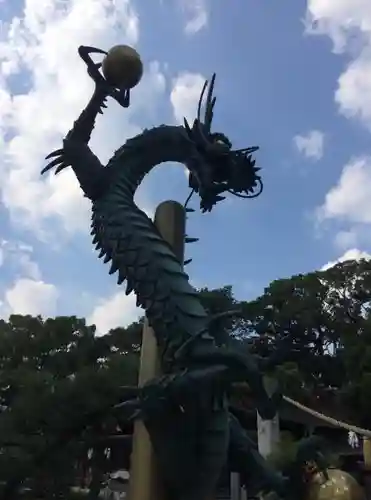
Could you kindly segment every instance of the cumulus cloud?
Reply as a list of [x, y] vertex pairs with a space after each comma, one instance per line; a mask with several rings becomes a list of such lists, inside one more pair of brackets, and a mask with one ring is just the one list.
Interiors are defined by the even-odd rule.
[[[93, 84], [87, 75], [85, 65], [77, 55], [78, 45], [91, 45], [106, 49], [118, 43], [137, 44], [139, 33], [138, 17], [129, 0], [73, 0], [40, 2], [36, 0], [26, 0], [22, 13], [17, 13], [7, 25], [3, 24], [0, 42], [0, 136], [6, 139], [0, 142], [0, 175], [2, 200], [13, 221], [37, 232], [39, 236], [45, 238], [45, 230], [60, 229], [70, 232], [87, 230], [89, 203], [83, 198], [72, 171], [65, 171], [59, 177], [50, 176], [41, 181], [39, 173], [45, 163], [43, 159], [46, 153], [61, 146], [61, 139], [68, 131], [91, 95]], [[92, 142], [93, 150], [105, 161], [126, 138], [139, 132], [139, 128], [133, 121], [133, 114], [164, 93], [164, 79], [158, 63], [154, 62], [148, 67], [142, 83], [133, 93], [132, 107], [125, 111], [112, 101], [108, 109], [98, 122]]]
[[352, 160], [344, 167], [338, 182], [326, 195], [323, 205], [317, 210], [317, 214], [320, 220], [328, 219], [332, 219], [354, 223], [371, 223], [371, 157], [363, 157]]
[[[64, 236], [89, 229], [89, 202], [83, 197], [72, 171], [65, 171], [59, 177], [49, 176], [41, 180], [40, 171], [45, 164], [44, 156], [61, 145], [61, 141], [86, 104], [93, 90], [93, 84], [86, 72], [86, 67], [77, 54], [78, 45], [89, 45], [106, 49], [118, 43], [126, 43], [136, 47], [139, 37], [139, 20], [130, 0], [51, 0], [44, 2], [25, 0], [18, 11], [9, 16], [9, 22], [2, 24], [0, 36], [0, 190], [1, 200], [17, 230], [26, 229], [43, 241], [63, 241]], [[0, 312], [3, 318], [12, 313], [54, 315], [60, 292], [54, 284], [45, 282], [31, 247], [19, 242], [1, 241], [0, 246], [0, 266], [3, 261], [13, 278], [11, 285], [3, 284], [3, 295], [0, 302]], [[132, 93], [132, 103], [129, 109], [123, 109], [111, 100], [103, 116], [99, 117], [91, 143], [92, 148], [104, 163], [127, 138], [140, 132], [141, 128], [136, 120], [144, 111], [147, 117], [156, 111], [156, 104], [165, 92], [165, 79], [158, 61], [147, 62], [142, 82]], [[142, 189], [138, 197], [148, 213], [151, 207]], [[103, 316], [102, 309], [108, 300], [99, 303], [95, 316], [100, 322]], [[134, 301], [130, 297], [128, 305]]]
[[101, 335], [106, 333], [111, 329], [119, 326], [124, 327], [137, 320], [141, 316], [143, 315], [143, 310], [136, 306], [136, 298], [134, 294], [126, 296], [124, 291], [120, 291], [107, 298], [100, 300], [97, 306], [93, 310], [87, 320], [89, 324], [95, 324], [97, 328], [97, 333]]
[[198, 103], [201, 91], [206, 79], [205, 77], [200, 74], [186, 72], [178, 75], [172, 82], [172, 88], [170, 96], [174, 116], [177, 122], [182, 124], [185, 117], [191, 124], [196, 116]]
[[315, 211], [315, 218], [317, 223], [321, 226], [329, 223], [329, 228], [338, 230], [335, 236], [335, 245], [342, 249], [347, 249], [361, 245], [370, 245], [371, 241], [371, 200], [370, 196], [371, 188], [371, 156], [361, 156], [350, 160], [344, 167], [337, 182], [326, 194], [323, 202]]
[[[371, 12], [369, 0], [341, 0], [334, 2], [319, 0], [307, 0], [306, 25], [306, 33], [313, 36], [326, 36], [332, 41], [334, 54], [346, 54], [348, 63], [344, 70], [338, 78], [334, 99], [340, 113], [348, 118], [356, 119], [371, 131]], [[369, 240], [371, 217], [371, 205], [368, 199], [371, 185], [371, 157], [364, 154], [355, 159], [351, 159], [344, 167], [336, 185], [329, 190], [321, 207], [316, 212], [318, 221], [329, 220], [346, 226], [336, 236], [335, 243], [339, 246], [345, 248], [357, 245], [360, 240]]]
[[359, 0], [355, 1], [347, 0], [341, 0], [334, 2], [319, 0], [308, 0], [307, 4], [306, 23], [307, 33], [317, 35], [325, 35], [331, 38], [334, 52], [339, 53], [343, 52], [348, 48], [355, 36], [367, 38], [371, 31], [371, 14], [368, 0]]
[[338, 105], [340, 112], [349, 117], [356, 117], [371, 129], [371, 12], [369, 0], [341, 0], [334, 2], [319, 0], [307, 0], [306, 32], [312, 35], [323, 35], [329, 37], [333, 44], [333, 49], [335, 53], [341, 54], [347, 52], [351, 57], [351, 61], [343, 73], [339, 76], [337, 89], [335, 95], [335, 100]]
[[370, 47], [363, 50], [360, 56], [351, 63], [343, 74], [339, 78], [338, 83], [338, 87], [335, 94], [335, 100], [339, 107], [340, 112], [346, 117], [357, 118], [371, 130], [371, 40]]
[[356, 260], [357, 261], [362, 259], [366, 259], [367, 260], [371, 259], [371, 254], [368, 253], [364, 251], [362, 251], [356, 248], [352, 248], [347, 251], [340, 257], [336, 260], [328, 262], [328, 263], [323, 266], [322, 265], [321, 271], [324, 271], [336, 265], [336, 264], [352, 260]]
[[59, 293], [56, 287], [52, 284], [44, 282], [42, 278], [40, 269], [33, 257], [33, 250], [32, 246], [16, 241], [0, 240], [0, 252], [2, 256], [4, 265], [16, 276], [13, 283], [6, 289], [0, 302], [0, 310], [1, 316], [6, 318], [11, 314], [51, 315], [55, 313], [57, 301]]
[[301, 135], [296, 135], [293, 140], [295, 146], [298, 151], [306, 157], [313, 160], [317, 161], [321, 159], [323, 155], [324, 147], [324, 133], [318, 130], [310, 130], [307, 134]]
[[14, 283], [5, 293], [5, 301], [4, 305], [7, 315], [10, 314], [51, 315], [55, 314], [57, 299], [59, 294], [57, 288], [52, 284], [45, 283], [41, 280], [34, 280], [26, 278], [21, 278]]
[[179, 0], [180, 6], [184, 14], [185, 20], [184, 30], [187, 35], [192, 35], [198, 32], [207, 26], [208, 22], [208, 13], [206, 4], [205, 0]]

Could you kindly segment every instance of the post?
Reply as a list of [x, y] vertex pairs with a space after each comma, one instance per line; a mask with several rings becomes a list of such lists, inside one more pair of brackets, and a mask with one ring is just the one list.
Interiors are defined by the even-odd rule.
[[[134, 426], [133, 443], [129, 487], [129, 500], [163, 500], [162, 487], [156, 468], [155, 459], [148, 434], [142, 422], [137, 420]], [[184, 255], [185, 229], [185, 211], [182, 205], [174, 201], [165, 201], [158, 206], [155, 213], [155, 224], [164, 240], [170, 244], [179, 260], [183, 265]], [[147, 381], [160, 374], [160, 367], [158, 358], [157, 345], [153, 329], [149, 326], [146, 318], [143, 329], [141, 355], [138, 386], [142, 386]]]
[[241, 500], [241, 491], [240, 476], [237, 472], [234, 472], [230, 473], [230, 493], [231, 491], [230, 498], [232, 500]]
[[[278, 413], [272, 420], [263, 420], [257, 412], [257, 427], [258, 445], [258, 449], [261, 455], [265, 458], [272, 452], [275, 446], [278, 442], [280, 438], [279, 419]], [[277, 383], [275, 379], [271, 377], [265, 376], [264, 379], [264, 384], [267, 391], [270, 396], [274, 391], [276, 389]]]
[[364, 466], [369, 470], [371, 470], [371, 439], [365, 436], [364, 435], [362, 440], [363, 442], [363, 450]]

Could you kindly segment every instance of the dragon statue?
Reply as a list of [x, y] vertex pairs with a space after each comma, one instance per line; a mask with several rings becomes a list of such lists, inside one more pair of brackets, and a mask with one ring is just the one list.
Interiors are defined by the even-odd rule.
[[[137, 207], [133, 200], [135, 192], [144, 177], [158, 164], [168, 161], [183, 163], [189, 171], [189, 187], [200, 196], [200, 210], [207, 212], [224, 199], [223, 193], [231, 193], [241, 197], [256, 197], [262, 190], [262, 182], [252, 155], [258, 148], [252, 147], [234, 150], [229, 139], [224, 134], [211, 132], [215, 99], [213, 93], [215, 74], [205, 85], [200, 96], [197, 117], [191, 125], [184, 119], [184, 126], [159, 126], [143, 132], [120, 147], [106, 165], [102, 164], [88, 146], [97, 115], [103, 111], [109, 96], [126, 108], [129, 104], [129, 91], [115, 87], [101, 74], [99, 64], [92, 61], [90, 54], [107, 52], [91, 47], [81, 46], [78, 51], [96, 85], [91, 99], [63, 141], [63, 147], [46, 156], [51, 162], [42, 170], [42, 174], [55, 167], [55, 174], [70, 166], [73, 170], [84, 194], [91, 202], [92, 212], [91, 234], [100, 258], [111, 265], [109, 274], [117, 274], [119, 285], [126, 281], [126, 293], [136, 292], [138, 304], [145, 310], [149, 323], [154, 329], [159, 349], [163, 374], [139, 389], [137, 397], [128, 401], [133, 409], [133, 418], [142, 419], [147, 429], [171, 500], [205, 500], [213, 494], [222, 469], [227, 462], [238, 472], [251, 491], [254, 484], [257, 490], [275, 491], [280, 497], [295, 496], [293, 474], [286, 476], [273, 470], [260, 455], [235, 416], [230, 412], [229, 399], [232, 383], [247, 380], [253, 395], [257, 410], [263, 419], [274, 418], [280, 398], [279, 392], [269, 396], [264, 387], [261, 363], [257, 358], [217, 346], [211, 330], [212, 324], [179, 261], [147, 215]], [[311, 457], [318, 455], [316, 445]]]

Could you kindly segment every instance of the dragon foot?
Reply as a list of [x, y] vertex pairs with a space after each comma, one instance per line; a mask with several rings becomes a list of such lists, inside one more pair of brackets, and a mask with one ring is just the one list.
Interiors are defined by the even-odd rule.
[[[159, 377], [151, 380], [138, 390], [138, 398], [129, 402], [123, 402], [115, 407], [115, 409], [132, 407], [136, 409], [131, 418], [136, 419], [141, 419], [145, 422], [153, 423], [159, 421], [163, 421], [164, 417], [169, 418], [175, 414], [183, 413], [187, 411], [188, 406], [192, 406], [196, 397], [205, 392], [218, 381], [222, 381], [226, 370], [225, 366], [219, 365], [214, 365], [203, 368], [190, 370], [183, 370], [179, 372]], [[221, 388], [220, 395], [224, 392]]]
[[96, 63], [91, 59], [90, 54], [97, 53], [107, 55], [107, 52], [98, 48], [87, 46], [81, 46], [77, 49], [79, 54], [87, 66], [88, 75], [92, 78], [96, 85], [98, 91], [105, 96], [109, 96], [116, 100], [121, 106], [126, 108], [129, 107], [130, 101], [130, 93], [129, 89], [117, 89], [107, 82], [100, 70], [102, 63]]
[[242, 353], [225, 348], [218, 348], [212, 345], [211, 348], [193, 350], [189, 352], [188, 363], [190, 367], [194, 363], [199, 364], [219, 366], [224, 366], [224, 371], [223, 378], [224, 386], [231, 385], [236, 382], [247, 382], [256, 402], [257, 411], [263, 419], [268, 420], [274, 418], [282, 399], [282, 395], [279, 391], [275, 391], [271, 396], [268, 394], [263, 381], [263, 375], [259, 368], [259, 364], [255, 357], [247, 353]]

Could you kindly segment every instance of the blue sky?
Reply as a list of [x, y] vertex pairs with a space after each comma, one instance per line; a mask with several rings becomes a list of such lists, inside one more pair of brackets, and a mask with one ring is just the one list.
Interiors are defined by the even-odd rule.
[[[371, 249], [371, 13], [366, 0], [354, 4], [349, 0], [342, 0], [331, 5], [325, 0], [293, 0], [286, 2], [239, 0], [232, 2], [197, 0], [116, 0], [73, 0], [0, 2], [0, 178], [1, 182], [0, 229], [0, 287], [1, 313], [4, 317], [13, 312], [49, 315], [62, 314], [84, 315], [97, 324], [100, 331], [132, 321], [138, 313], [132, 297], [126, 298], [93, 252], [88, 233], [89, 206], [82, 197], [71, 171], [57, 178], [39, 179], [44, 156], [58, 145], [91, 94], [91, 83], [76, 52], [79, 44], [94, 45], [106, 49], [116, 43], [127, 43], [139, 49], [145, 66], [144, 78], [132, 95], [132, 109], [122, 111], [113, 101], [97, 125], [92, 142], [93, 149], [105, 161], [121, 143], [145, 127], [174, 122], [181, 116], [194, 117], [197, 97], [204, 79], [217, 72], [214, 130], [226, 133], [236, 147], [260, 145], [257, 160], [261, 168], [265, 189], [260, 198], [249, 201], [233, 199], [219, 205], [211, 215], [191, 214], [188, 223], [188, 233], [201, 239], [187, 248], [187, 256], [194, 260], [187, 269], [195, 285], [215, 287], [231, 283], [238, 298], [254, 298], [274, 279], [317, 269], [338, 259], [366, 256]], [[161, 201], [172, 197], [183, 202], [189, 193], [183, 168], [165, 164], [148, 176], [138, 193], [137, 202], [149, 212]]]

